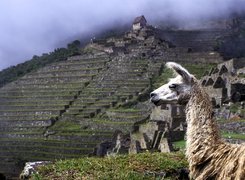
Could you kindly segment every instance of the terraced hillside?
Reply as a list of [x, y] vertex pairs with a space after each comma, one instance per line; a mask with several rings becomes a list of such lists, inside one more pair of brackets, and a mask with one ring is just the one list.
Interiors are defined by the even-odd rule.
[[190, 51], [191, 50], [197, 52], [203, 51], [201, 52], [209, 51], [213, 51], [214, 49], [217, 45], [217, 39], [221, 37], [223, 37], [229, 34], [229, 29], [203, 29], [205, 30], [199, 29], [201, 30], [178, 30], [172, 31], [174, 30], [167, 31], [163, 31], [165, 32], [161, 33], [162, 38], [167, 40], [171, 42], [178, 47], [188, 47]]
[[[140, 101], [147, 100], [149, 92], [154, 84], [163, 82], [165, 76], [158, 77], [163, 70], [164, 61], [173, 61], [189, 65], [190, 71], [195, 68], [194, 74], [200, 74], [207, 66], [222, 62], [223, 58], [217, 53], [212, 51], [217, 33], [214, 38], [211, 34], [203, 35], [202, 40], [208, 43], [195, 44], [198, 40], [198, 33], [180, 33], [176, 39], [167, 38], [171, 43], [157, 37], [153, 26], [137, 31], [133, 31], [120, 38], [109, 39], [103, 43], [94, 42], [88, 46], [87, 53], [93, 53], [93, 56], [73, 56], [62, 62], [52, 64], [28, 74], [14, 82], [0, 88], [0, 159], [0, 172], [9, 177], [16, 177], [23, 168], [24, 162], [30, 161], [63, 159], [79, 157], [93, 153], [95, 147], [102, 142], [108, 142], [114, 137], [116, 129], [128, 134], [135, 127], [149, 118], [149, 109], [145, 109], [138, 106], [131, 107]], [[159, 81], [155, 81], [157, 76]]]
[[[83, 141], [77, 141], [75, 136], [73, 139], [69, 138], [58, 138], [60, 137], [49, 138], [49, 133], [48, 128], [56, 123], [59, 118], [70, 106], [78, 96], [81, 91], [92, 79], [96, 77], [110, 59], [104, 58], [82, 59], [75, 59], [45, 67], [34, 73], [29, 74], [18, 80], [0, 89], [0, 97], [1, 101], [0, 110], [0, 127], [1, 131], [0, 136], [1, 145], [0, 146], [0, 155], [2, 160], [0, 166], [0, 172], [12, 174], [20, 173], [18, 167], [22, 167], [22, 161], [45, 160], [53, 160], [57, 158], [64, 158], [79, 157], [86, 153], [89, 153], [98, 141], [109, 136], [109, 132], [98, 132], [99, 135], [88, 138]], [[80, 134], [86, 138], [91, 132], [87, 131]]]
[[[163, 62], [156, 63], [149, 61], [145, 59], [123, 58], [115, 58], [110, 62], [110, 66], [104, 69], [100, 72], [100, 76], [95, 78], [84, 88], [82, 93], [78, 97], [67, 111], [62, 115], [61, 120], [71, 120], [79, 123], [84, 126], [88, 128], [96, 128], [94, 129], [103, 128], [104, 119], [93, 119], [91, 122], [91, 118], [95, 117], [98, 114], [102, 114], [109, 111], [106, 109], [121, 105], [127, 102], [136, 98], [141, 94], [150, 89], [150, 80], [154, 74], [160, 71]], [[118, 117], [113, 119], [111, 125], [109, 121], [106, 122], [106, 128], [109, 126], [117, 126]], [[131, 121], [127, 122], [132, 124], [136, 121]], [[115, 129], [114, 127], [110, 129]], [[119, 124], [122, 122], [118, 122]], [[122, 129], [120, 125], [120, 129]]]
[[50, 160], [67, 158], [80, 157], [93, 152], [93, 148], [100, 142], [110, 140], [114, 131], [123, 125], [125, 131], [129, 131], [134, 121], [125, 122], [121, 119], [113, 118], [109, 120], [94, 118], [97, 114], [102, 114], [112, 107], [121, 105], [137, 97], [140, 93], [144, 93], [149, 87], [151, 77], [159, 71], [161, 67], [161, 63], [155, 62], [151, 62], [145, 59], [100, 57], [98, 58], [84, 58], [78, 56], [72, 57], [63, 63], [56, 63], [29, 74], [18, 80], [0, 89], [0, 98], [1, 102], [0, 109], [0, 139], [1, 143], [0, 148], [0, 154], [2, 161], [0, 163], [0, 171], [5, 174], [14, 175], [18, 174], [24, 161]]

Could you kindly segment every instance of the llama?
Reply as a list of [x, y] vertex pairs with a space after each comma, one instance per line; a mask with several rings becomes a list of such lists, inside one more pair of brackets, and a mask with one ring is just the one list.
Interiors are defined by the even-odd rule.
[[176, 103], [186, 105], [186, 112], [187, 130], [186, 135], [187, 139], [186, 146], [186, 156], [189, 163], [190, 178], [198, 180], [209, 179], [232, 180], [230, 179], [240, 180], [245, 179], [245, 145], [230, 144], [223, 141], [220, 136], [215, 120], [212, 117], [212, 105], [208, 95], [201, 86], [196, 78], [180, 65], [172, 62], [168, 62], [166, 67], [173, 69], [176, 75], [176, 77], [172, 79], [166, 84], [157, 89], [150, 94], [152, 102], [156, 105]]

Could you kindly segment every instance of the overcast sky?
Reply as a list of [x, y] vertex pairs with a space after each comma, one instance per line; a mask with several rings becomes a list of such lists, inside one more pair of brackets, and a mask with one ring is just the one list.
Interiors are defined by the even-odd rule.
[[68, 0], [0, 0], [0, 70], [9, 66], [18, 64], [32, 58], [33, 55], [40, 55], [43, 53], [49, 52], [58, 47], [65, 47], [68, 42], [72, 41], [76, 37], [83, 37], [94, 32], [113, 25], [116, 23], [124, 23], [133, 21], [134, 17], [144, 14], [149, 23], [159, 20], [168, 19], [185, 24], [203, 19], [211, 18], [221, 16], [227, 16], [235, 12], [240, 12], [245, 10], [245, 0]]

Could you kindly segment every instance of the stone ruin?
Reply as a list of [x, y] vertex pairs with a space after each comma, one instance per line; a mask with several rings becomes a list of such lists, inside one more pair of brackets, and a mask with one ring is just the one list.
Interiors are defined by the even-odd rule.
[[[140, 124], [138, 128], [135, 132], [131, 134], [131, 140], [130, 153], [136, 153], [145, 150], [157, 150], [163, 152], [168, 152], [173, 151], [173, 148], [171, 142], [180, 140], [184, 139], [184, 135], [186, 130], [186, 126], [185, 117], [184, 107], [179, 105], [163, 105], [160, 107], [154, 107], [150, 116], [150, 121], [144, 124]], [[245, 99], [245, 80], [244, 76], [245, 72], [245, 68], [244, 59], [233, 59], [219, 64], [208, 72], [206, 72], [204, 76], [200, 81], [200, 82], [209, 94], [210, 94], [214, 107], [221, 107], [225, 103], [230, 103], [243, 102]]]
[[132, 29], [138, 31], [136, 30], [140, 30], [142, 28], [146, 27], [147, 23], [147, 21], [144, 16], [143, 14], [142, 16], [136, 17], [133, 23]]
[[96, 150], [90, 155], [94, 155], [102, 157], [109, 155], [114, 155], [118, 153], [126, 153], [128, 152], [133, 154], [145, 151], [150, 151], [171, 152], [175, 150], [171, 142], [183, 140], [186, 130], [185, 114], [184, 110], [184, 106], [178, 105], [173, 105], [169, 104], [156, 107], [151, 104], [149, 108], [152, 113], [148, 113], [148, 118], [139, 122], [135, 123], [133, 129], [129, 134], [118, 130], [115, 132], [111, 141], [105, 141], [97, 145]]
[[217, 67], [212, 68], [209, 72], [206, 72], [204, 76], [200, 81], [203, 86], [210, 95], [211, 96], [214, 107], [220, 107], [224, 104], [231, 102], [235, 103], [236, 102], [240, 102], [245, 100], [245, 80], [244, 76], [245, 72], [245, 66], [244, 61], [245, 59], [233, 59], [219, 64], [218, 63]]
[[125, 33], [124, 36], [120, 37], [114, 37], [106, 39], [91, 39], [91, 42], [84, 48], [88, 50], [103, 52], [106, 53], [113, 55], [128, 55], [128, 54], [132, 55], [136, 57], [150, 57], [156, 51], [158, 51], [158, 53], [161, 53], [171, 46], [169, 42], [167, 42], [160, 38], [160, 36], [155, 28], [151, 26], [146, 24], [146, 20], [144, 16], [140, 16], [135, 19], [131, 29], [130, 31]]
[[131, 153], [137, 153], [146, 150], [154, 150], [162, 152], [170, 152], [174, 150], [171, 142], [184, 139], [184, 135], [186, 130], [184, 107], [179, 105], [175, 105], [167, 104], [168, 105], [163, 105], [159, 107], [154, 107], [150, 116], [150, 120], [147, 122], [139, 125], [135, 131], [131, 135], [131, 145], [129, 151]]

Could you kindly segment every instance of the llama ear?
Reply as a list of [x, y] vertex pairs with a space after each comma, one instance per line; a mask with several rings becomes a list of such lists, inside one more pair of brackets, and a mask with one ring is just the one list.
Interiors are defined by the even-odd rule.
[[181, 75], [184, 80], [188, 82], [191, 82], [193, 77], [193, 75], [192, 75], [184, 68], [180, 65], [176, 63], [172, 62], [168, 62], [167, 64], [166, 62], [166, 66], [169, 68], [173, 69], [177, 74]]

